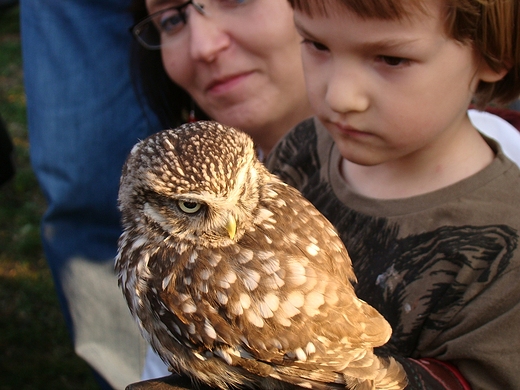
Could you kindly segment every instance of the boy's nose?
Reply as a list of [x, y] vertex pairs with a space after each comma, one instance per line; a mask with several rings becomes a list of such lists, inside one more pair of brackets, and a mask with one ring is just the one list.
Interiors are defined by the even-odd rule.
[[366, 86], [363, 81], [362, 72], [357, 71], [354, 67], [347, 68], [344, 64], [333, 68], [333, 71], [329, 73], [327, 84], [325, 100], [331, 109], [336, 112], [340, 113], [357, 112], [361, 112], [367, 109], [369, 105], [369, 99]]

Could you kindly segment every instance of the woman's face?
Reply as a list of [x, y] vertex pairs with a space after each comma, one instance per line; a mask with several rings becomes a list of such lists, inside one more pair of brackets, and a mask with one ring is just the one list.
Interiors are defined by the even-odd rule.
[[[240, 128], [249, 133], [264, 151], [268, 151], [286, 131], [300, 121], [311, 115], [311, 110], [307, 100], [300, 54], [300, 39], [293, 24], [293, 12], [286, 0], [201, 0], [207, 15], [202, 15], [190, 5], [186, 8], [187, 22], [181, 31], [161, 48], [163, 64], [170, 78], [189, 93], [203, 110], [212, 118], [222, 123]], [[185, 2], [167, 2], [156, 0], [147, 0], [147, 6], [150, 13]]]

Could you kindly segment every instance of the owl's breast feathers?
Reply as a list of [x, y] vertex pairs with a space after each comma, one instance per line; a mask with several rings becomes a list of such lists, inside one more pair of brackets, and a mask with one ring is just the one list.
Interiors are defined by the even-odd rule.
[[211, 385], [226, 388], [230, 385], [257, 383], [262, 378], [264, 387], [283, 388], [283, 382], [316, 388], [325, 383], [347, 386], [386, 381], [389, 386], [376, 388], [401, 388], [406, 381], [399, 365], [395, 361], [381, 359], [373, 354], [373, 348], [384, 344], [390, 337], [391, 329], [387, 322], [376, 310], [356, 297], [351, 283], [355, 278], [348, 254], [332, 225], [298, 192], [268, 173], [263, 166], [255, 165], [258, 197], [249, 219], [245, 220], [243, 214], [237, 221], [237, 233], [230, 245], [215, 246], [188, 243], [176, 237], [158, 237], [154, 230], [135, 226], [144, 220], [139, 218], [127, 218], [116, 263], [120, 284], [132, 312], [139, 320], [145, 336], [163, 359], [173, 367]]
[[[357, 360], [363, 368], [367, 350], [385, 344], [392, 331], [387, 323], [374, 309], [357, 298], [349, 281], [355, 279], [350, 260], [342, 243], [329, 223], [291, 188], [273, 178], [264, 187], [254, 223], [235, 245], [216, 250], [202, 247], [189, 251], [173, 239], [155, 243], [154, 247], [146, 248], [152, 254], [144, 256], [137, 240], [126, 242], [121, 258], [133, 259], [136, 276], [135, 291], [125, 293], [130, 302], [135, 293], [142, 300], [133, 307], [139, 318], [149, 318], [151, 312], [164, 325], [163, 334], [176, 340], [178, 345], [170, 344], [175, 354], [183, 348], [192, 359], [203, 360], [216, 356], [231, 364], [239, 357], [258, 359], [290, 367], [299, 367], [312, 370], [325, 369], [329, 381], [337, 376], [331, 371], [341, 371]], [[156, 332], [146, 324], [142, 323], [148, 333]], [[182, 253], [177, 252], [178, 247], [182, 247]]]

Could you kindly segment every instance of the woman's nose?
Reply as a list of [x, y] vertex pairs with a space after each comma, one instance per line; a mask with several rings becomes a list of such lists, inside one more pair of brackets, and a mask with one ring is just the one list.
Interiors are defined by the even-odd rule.
[[219, 53], [230, 46], [231, 38], [225, 30], [221, 26], [217, 20], [213, 18], [212, 12], [204, 15], [192, 10], [189, 15], [189, 20], [187, 24], [190, 32], [190, 53], [193, 59], [206, 62], [211, 62], [215, 60]]

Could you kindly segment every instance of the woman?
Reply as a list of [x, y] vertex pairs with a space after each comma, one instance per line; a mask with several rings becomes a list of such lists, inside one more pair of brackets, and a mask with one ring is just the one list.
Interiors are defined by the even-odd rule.
[[[306, 96], [302, 67], [300, 61], [300, 39], [292, 23], [292, 11], [286, 0], [217, 0], [205, 2], [204, 7], [190, 1], [179, 5], [179, 1], [161, 2], [156, 0], [134, 1], [133, 13], [136, 21], [144, 20], [132, 30], [141, 44], [134, 47], [133, 61], [145, 93], [150, 99], [153, 108], [158, 114], [164, 126], [172, 127], [186, 121], [189, 113], [193, 109], [197, 119], [210, 118], [229, 125], [240, 128], [252, 136], [262, 153], [268, 153], [274, 145], [291, 127], [312, 114]], [[164, 30], [159, 36], [157, 28]]]
[[[132, 8], [136, 24], [132, 31], [137, 38], [133, 50], [133, 64], [136, 78], [164, 127], [175, 127], [193, 118], [200, 119], [210, 118], [241, 129], [250, 135], [257, 145], [260, 156], [265, 156], [285, 133], [299, 122], [312, 115], [306, 95], [300, 55], [300, 38], [294, 27], [292, 10], [286, 0], [220, 0], [206, 1], [203, 6], [191, 1], [181, 3], [177, 1], [135, 0]], [[167, 375], [168, 371], [160, 359], [149, 349], [143, 379]]]

